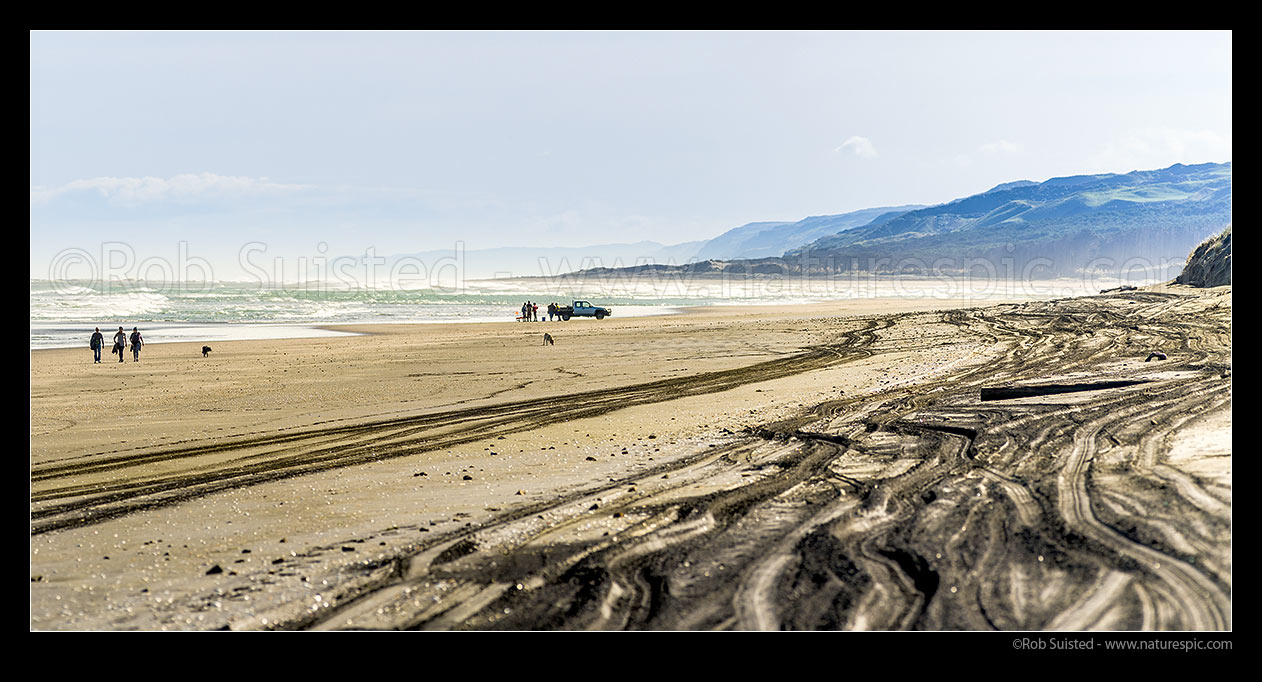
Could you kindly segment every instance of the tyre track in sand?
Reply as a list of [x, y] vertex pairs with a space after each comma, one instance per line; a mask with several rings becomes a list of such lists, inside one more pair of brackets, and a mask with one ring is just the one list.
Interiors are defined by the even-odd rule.
[[[877, 328], [892, 326], [891, 319], [866, 320], [829, 343], [807, 348], [802, 352], [743, 367], [614, 388], [426, 414], [291, 430], [280, 433], [124, 453], [107, 453], [66, 464], [56, 463], [31, 467], [32, 535], [94, 523], [127, 514], [177, 503], [196, 497], [285, 478], [435, 450], [566, 421], [591, 417], [627, 407], [724, 391], [746, 384], [771, 380], [869, 356]], [[109, 473], [109, 479], [78, 482], [78, 478]], [[152, 474], [156, 464], [167, 471]]]
[[[580, 394], [308, 429], [236, 441], [90, 457], [87, 463], [117, 477], [104, 487], [84, 486], [67, 467], [39, 469], [39, 532], [86, 523], [219, 490], [484, 439], [501, 433], [687, 395], [700, 395], [953, 337], [974, 347], [971, 355], [917, 380], [837, 397], [725, 440], [723, 445], [587, 489], [511, 508], [477, 526], [421, 536], [405, 549], [315, 576], [332, 580], [325, 609], [285, 603], [226, 624], [247, 629], [629, 630], [768, 629], [1230, 629], [1230, 492], [1165, 457], [1173, 435], [1187, 423], [1230, 409], [1230, 294], [1143, 292], [863, 320], [826, 343], [750, 367]], [[1026, 397], [982, 401], [981, 387], [1035, 387]], [[185, 467], [150, 479], [133, 473], [146, 461]], [[1169, 361], [1144, 363], [1150, 349], [1168, 353]]]
[[[422, 562], [423, 552], [400, 558], [396, 576], [346, 599], [318, 617], [292, 620], [280, 627], [404, 629], [1230, 629], [1230, 580], [1206, 554], [1230, 546], [1229, 505], [1216, 504], [1197, 478], [1163, 462], [1166, 436], [1194, 414], [1230, 408], [1230, 312], [1208, 295], [1140, 293], [942, 313], [936, 321], [985, 346], [984, 358], [923, 381], [815, 405], [796, 417], [752, 429], [720, 451], [590, 490], [583, 496], [528, 507], [478, 528], [437, 537], [426, 548], [461, 546], [460, 554]], [[977, 398], [981, 386], [1056, 384], [1099, 384], [1105, 388], [984, 402]], [[875, 342], [924, 319], [892, 318]], [[1167, 363], [1143, 363], [1147, 350], [1160, 348], [1172, 356]], [[1179, 484], [1158, 486], [1163, 467]]]

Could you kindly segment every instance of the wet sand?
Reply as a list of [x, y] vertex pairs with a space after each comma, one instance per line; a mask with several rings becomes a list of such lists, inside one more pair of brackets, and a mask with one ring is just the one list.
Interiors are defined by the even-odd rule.
[[[32, 629], [507, 628], [752, 629], [1229, 628], [1230, 441], [1229, 387], [1230, 292], [1165, 291], [961, 310], [962, 301], [866, 301], [783, 307], [707, 308], [676, 316], [522, 324], [380, 325], [348, 338], [221, 342], [203, 359], [199, 344], [153, 344], [138, 362], [92, 364], [89, 350], [38, 350], [31, 357]], [[976, 390], [997, 381], [1043, 384], [1057, 378], [1137, 382], [1105, 390], [981, 404]], [[1061, 422], [1097, 409], [1129, 420], [1077, 435]], [[1200, 517], [1144, 522], [1136, 510], [1150, 503], [1191, 506]], [[1100, 438], [1116, 439], [1109, 470], [1090, 469]], [[1147, 347], [1166, 349], [1172, 359], [1160, 367], [1132, 362]], [[1168, 425], [1159, 442], [1128, 427], [1140, 418]], [[1152, 501], [1135, 476], [1172, 482]]]

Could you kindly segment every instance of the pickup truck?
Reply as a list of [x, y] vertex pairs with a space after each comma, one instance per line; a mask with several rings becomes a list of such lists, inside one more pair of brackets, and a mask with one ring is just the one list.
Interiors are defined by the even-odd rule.
[[595, 317], [598, 321], [612, 314], [611, 309], [598, 306], [593, 306], [589, 301], [579, 301], [575, 300], [570, 306], [557, 306], [553, 312], [554, 315], [559, 315], [563, 321], [567, 321], [572, 317]]

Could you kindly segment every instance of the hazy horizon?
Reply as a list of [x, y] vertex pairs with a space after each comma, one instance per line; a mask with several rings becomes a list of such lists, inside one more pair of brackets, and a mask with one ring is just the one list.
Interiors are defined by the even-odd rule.
[[136, 260], [202, 258], [226, 279], [240, 276], [239, 252], [246, 243], [264, 244], [268, 259], [402, 254], [466, 248], [583, 246], [651, 241], [666, 245], [705, 240], [748, 222], [797, 220], [881, 206], [944, 203], [1007, 182], [1231, 161], [1231, 32], [561, 32], [105, 32], [31, 32], [31, 278], [44, 278], [67, 248], [99, 253], [104, 243], [126, 243]]

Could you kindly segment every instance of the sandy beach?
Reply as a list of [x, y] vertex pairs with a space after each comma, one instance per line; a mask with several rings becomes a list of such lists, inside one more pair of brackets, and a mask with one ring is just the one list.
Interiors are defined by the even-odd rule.
[[[200, 343], [149, 344], [138, 361], [93, 363], [88, 348], [31, 352], [31, 629], [757, 629], [1222, 628], [1230, 626], [1230, 288], [1201, 292], [1164, 290], [1046, 303], [872, 300], [775, 307], [713, 307], [668, 316], [544, 323], [383, 325], [349, 328], [353, 337], [215, 342], [204, 359]], [[1014, 401], [1014, 413], [977, 403], [977, 387], [999, 381], [1080, 386], [1104, 378], [1117, 382], [1101, 390]], [[1048, 414], [1090, 416], [1080, 397], [1114, 400], [1103, 412], [1166, 427], [1158, 443], [1126, 422], [1075, 435]], [[1134, 521], [1138, 496], [1157, 494], [1169, 516], [1196, 519], [1165, 526]], [[1065, 453], [1099, 462], [1087, 482], [1066, 474]], [[1082, 518], [1072, 496], [1113, 485]], [[1144, 349], [1161, 347], [1172, 355], [1165, 365], [1143, 364]], [[1197, 335], [1169, 326], [1191, 314], [1203, 315]], [[1161, 494], [1134, 483], [1135, 475], [1167, 482]], [[1109, 437], [1113, 450], [1097, 454], [1081, 447]], [[982, 436], [981, 421], [994, 427], [994, 443]], [[988, 624], [974, 604], [990, 602]], [[951, 606], [969, 594], [974, 606]]]

